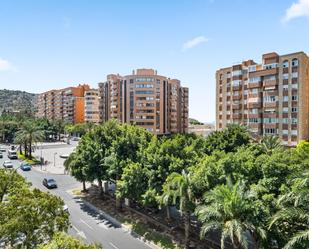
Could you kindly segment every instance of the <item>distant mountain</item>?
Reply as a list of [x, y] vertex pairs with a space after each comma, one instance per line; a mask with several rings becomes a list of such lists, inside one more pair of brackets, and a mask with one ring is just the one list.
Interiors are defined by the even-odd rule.
[[0, 115], [3, 111], [12, 112], [17, 112], [21, 111], [21, 112], [25, 111], [30, 112], [28, 111], [34, 112], [35, 110], [35, 104], [37, 96], [36, 94], [26, 92], [22, 91], [14, 90], [0, 89]]

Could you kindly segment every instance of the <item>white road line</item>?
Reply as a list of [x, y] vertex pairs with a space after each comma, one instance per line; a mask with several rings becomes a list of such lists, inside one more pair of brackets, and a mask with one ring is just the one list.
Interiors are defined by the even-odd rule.
[[94, 230], [91, 226], [84, 221], [84, 220], [81, 219], [79, 220], [91, 229]]
[[73, 225], [72, 224], [72, 228], [77, 232], [77, 235], [86, 240], [87, 239], [85, 233], [84, 232], [79, 230]]
[[112, 242], [109, 242], [109, 243], [113, 248], [118, 249], [117, 245], [116, 247]]

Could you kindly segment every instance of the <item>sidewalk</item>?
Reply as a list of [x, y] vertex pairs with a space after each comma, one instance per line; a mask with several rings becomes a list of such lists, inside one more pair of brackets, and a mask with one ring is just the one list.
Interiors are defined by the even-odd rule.
[[68, 145], [68, 144], [61, 142], [55, 142], [51, 143], [47, 143], [37, 144], [36, 148], [37, 148], [34, 153], [34, 156], [40, 160], [41, 156], [46, 164], [42, 165], [37, 165], [33, 168], [39, 171], [48, 173], [53, 174], [65, 174], [64, 161], [67, 159], [63, 157], [65, 155], [66, 157], [70, 155], [74, 150], [77, 144], [76, 142]]

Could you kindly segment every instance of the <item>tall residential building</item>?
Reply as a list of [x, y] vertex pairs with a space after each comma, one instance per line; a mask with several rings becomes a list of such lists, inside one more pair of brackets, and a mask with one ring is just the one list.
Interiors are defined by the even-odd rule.
[[99, 83], [100, 109], [100, 118], [101, 122], [114, 118], [121, 122], [135, 124], [139, 125], [156, 134], [185, 133], [188, 131], [188, 88], [180, 86], [180, 80], [172, 79], [158, 75], [156, 71], [152, 69], [138, 69], [130, 75], [124, 76], [111, 74], [107, 76], [107, 81], [103, 83]]
[[227, 68], [219, 69], [216, 73], [216, 128], [219, 129], [225, 128], [229, 123], [236, 123], [246, 125], [256, 138], [265, 135], [278, 135], [282, 140], [283, 144], [290, 146], [294, 146], [301, 140], [309, 140], [309, 57], [303, 52], [299, 52], [283, 55], [279, 55], [274, 52], [262, 55], [262, 64], [258, 64], [252, 60], [245, 61], [241, 63]]
[[84, 84], [76, 87], [70, 87], [56, 90], [52, 90], [39, 94], [38, 99], [37, 106], [38, 110], [36, 116], [42, 118], [46, 118], [50, 120], [63, 120], [74, 124], [79, 123], [83, 123], [85, 119], [84, 114], [85, 107], [84, 96], [85, 92], [91, 88], [88, 85]]
[[100, 122], [99, 109], [99, 93], [98, 89], [90, 89], [86, 91], [85, 92], [84, 98], [85, 106], [85, 122], [98, 123]]

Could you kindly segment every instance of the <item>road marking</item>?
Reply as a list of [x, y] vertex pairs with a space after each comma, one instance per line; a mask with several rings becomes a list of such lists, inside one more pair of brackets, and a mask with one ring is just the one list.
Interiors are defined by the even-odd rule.
[[109, 243], [113, 248], [118, 249], [117, 245], [116, 247], [112, 242], [109, 242]]
[[72, 224], [72, 228], [75, 230], [76, 230], [78, 236], [79, 236], [85, 240], [87, 239], [85, 233], [84, 232], [79, 230], [73, 225]]
[[81, 219], [79, 220], [91, 229], [94, 230], [91, 226], [84, 221], [84, 220]]

